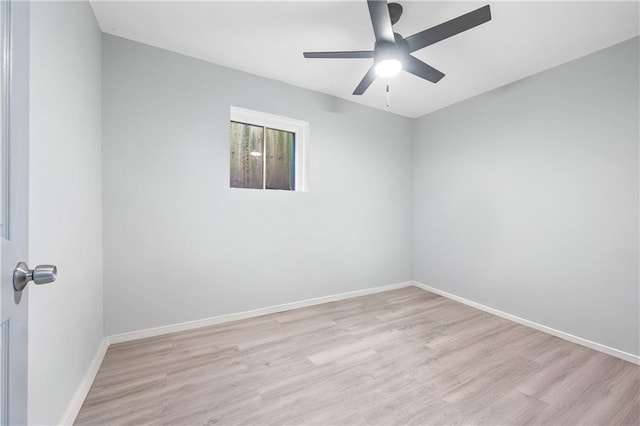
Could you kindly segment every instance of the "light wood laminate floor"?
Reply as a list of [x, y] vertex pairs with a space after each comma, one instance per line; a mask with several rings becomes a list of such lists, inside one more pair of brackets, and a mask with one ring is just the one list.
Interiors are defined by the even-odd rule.
[[411, 286], [403, 289], [120, 344], [111, 345], [75, 424], [153, 424], [176, 425], [227, 424], [640, 424], [640, 379], [638, 366], [509, 321]]

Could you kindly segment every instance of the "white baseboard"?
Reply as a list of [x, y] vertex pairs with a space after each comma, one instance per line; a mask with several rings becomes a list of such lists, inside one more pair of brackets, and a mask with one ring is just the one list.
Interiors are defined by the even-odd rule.
[[450, 293], [440, 290], [418, 282], [414, 281], [413, 285], [419, 288], [475, 308], [529, 327], [566, 340], [607, 354], [635, 364], [640, 364], [640, 356], [632, 354], [613, 348], [551, 328], [534, 322], [478, 303]]
[[367, 295], [383, 292], [414, 285], [414, 281], [407, 281], [398, 283], [343, 293], [272, 306], [258, 309], [208, 318], [169, 325], [114, 335], [108, 337], [110, 344], [125, 342], [145, 338], [181, 331], [194, 329], [227, 322], [261, 316], [331, 302]]
[[103, 338], [99, 345], [95, 355], [75, 393], [67, 408], [67, 409], [59, 423], [61, 425], [73, 425], [91, 387], [101, 365], [108, 348], [109, 342], [107, 338]]

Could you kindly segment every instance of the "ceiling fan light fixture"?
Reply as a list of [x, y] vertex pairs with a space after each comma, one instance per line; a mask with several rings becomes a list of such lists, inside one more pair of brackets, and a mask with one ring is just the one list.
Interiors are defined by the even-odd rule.
[[397, 75], [402, 69], [402, 64], [400, 60], [394, 59], [386, 59], [377, 63], [375, 67], [375, 71], [378, 76], [383, 77], [391, 77]]
[[364, 51], [310, 52], [303, 52], [304, 58], [373, 58], [374, 62], [355, 89], [353, 95], [362, 95], [378, 76], [383, 77], [391, 77], [403, 70], [425, 80], [436, 83], [443, 78], [445, 74], [410, 54], [411, 53], [476, 27], [491, 20], [491, 14], [490, 5], [486, 5], [458, 17], [419, 32], [405, 38], [394, 32], [393, 26], [398, 20], [402, 14], [402, 6], [396, 3], [388, 3], [388, 0], [367, 0], [367, 4], [375, 38], [374, 50]]

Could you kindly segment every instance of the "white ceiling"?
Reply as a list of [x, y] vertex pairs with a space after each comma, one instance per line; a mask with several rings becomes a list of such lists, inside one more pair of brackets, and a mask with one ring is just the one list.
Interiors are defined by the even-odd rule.
[[639, 5], [638, 1], [620, 2], [495, 2], [427, 2], [399, 0], [405, 12], [393, 29], [405, 37], [463, 14], [486, 4], [491, 4], [492, 21], [414, 53], [417, 57], [447, 74], [437, 85], [404, 72], [391, 80], [391, 107], [386, 109], [385, 80], [377, 79], [363, 96], [352, 96], [352, 92], [372, 63], [372, 59], [303, 59], [302, 51], [372, 50], [374, 37], [365, 0], [352, 1], [291, 1], [283, 2], [261, 1], [220, 1], [198, 2], [174, 1], [91, 1], [102, 32], [112, 34], [244, 71], [333, 95], [356, 102], [410, 117], [417, 117], [636, 36], [639, 32]]

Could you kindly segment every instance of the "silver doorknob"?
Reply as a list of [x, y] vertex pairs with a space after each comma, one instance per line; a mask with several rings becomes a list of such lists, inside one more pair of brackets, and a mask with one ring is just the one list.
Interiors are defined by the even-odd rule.
[[35, 284], [44, 284], [53, 282], [56, 280], [57, 272], [57, 267], [53, 265], [38, 265], [35, 269], [30, 270], [27, 264], [23, 262], [19, 262], [14, 269], [13, 280], [13, 286], [16, 291], [21, 291], [25, 288], [29, 281], [34, 281]]

